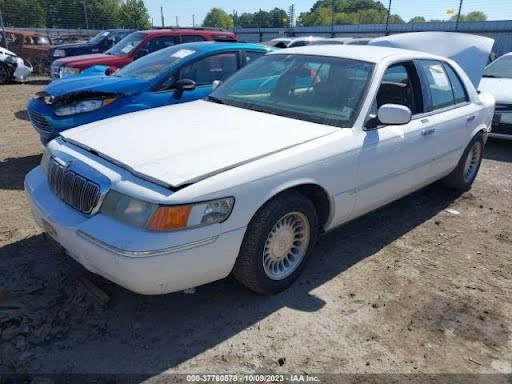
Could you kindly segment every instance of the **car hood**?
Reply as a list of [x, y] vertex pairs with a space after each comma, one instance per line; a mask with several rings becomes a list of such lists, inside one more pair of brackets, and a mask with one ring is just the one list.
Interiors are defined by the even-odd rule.
[[492, 78], [484, 77], [481, 81], [479, 86], [479, 90], [487, 92], [493, 95], [496, 100], [496, 103], [508, 104], [512, 104], [512, 91], [511, 93], [512, 85], [512, 79], [506, 78]]
[[55, 45], [51, 47], [51, 49], [56, 50], [56, 49], [71, 50], [83, 49], [87, 49], [90, 47], [94, 46], [93, 44], [83, 43], [74, 43], [70, 44], [67, 44]]
[[101, 54], [90, 54], [86, 55], [74, 56], [59, 59], [54, 62], [54, 65], [63, 66], [70, 66], [74, 65], [89, 66], [97, 64], [108, 65], [117, 63], [122, 58], [118, 56], [113, 55]]
[[126, 95], [140, 92], [150, 85], [148, 82], [132, 78], [126, 78], [114, 76], [108, 76], [103, 75], [99, 76], [74, 76], [58, 80], [51, 83], [45, 88], [43, 92], [48, 95], [58, 98], [58, 97], [72, 93], [101, 93], [124, 94]]
[[128, 170], [138, 176], [167, 187], [176, 188], [199, 181], [206, 178], [249, 162], [334, 132], [341, 129], [302, 121], [199, 100], [194, 102], [142, 111], [90, 124], [63, 132], [64, 139], [87, 150], [92, 150], [102, 157]]
[[414, 50], [449, 58], [457, 62], [466, 73], [476, 88], [477, 88], [489, 59], [490, 54], [495, 40], [485, 37], [461, 33], [445, 32], [418, 32], [416, 33], [407, 33], [373, 39], [370, 41], [369, 45], [373, 45]]

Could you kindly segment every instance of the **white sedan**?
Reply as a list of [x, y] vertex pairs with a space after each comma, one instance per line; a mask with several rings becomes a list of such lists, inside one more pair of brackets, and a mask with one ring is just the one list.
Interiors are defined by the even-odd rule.
[[[40, 165], [26, 176], [25, 186], [36, 222], [86, 268], [129, 289], [144, 294], [160, 294], [202, 285], [231, 274], [247, 288], [262, 294], [273, 294], [286, 288], [302, 273], [319, 235], [440, 179], [449, 187], [468, 190], [476, 178], [494, 111], [494, 98], [478, 93], [467, 75], [455, 61], [440, 56], [389, 47], [332, 45], [280, 50], [267, 55], [233, 75], [204, 100], [125, 115], [69, 130], [50, 143]], [[177, 92], [185, 92], [195, 86], [189, 80], [176, 82]]]
[[479, 85], [479, 90], [487, 92], [493, 95], [496, 100], [496, 111], [493, 123], [493, 127], [490, 136], [498, 138], [512, 140], [512, 52], [502, 56], [487, 66], [484, 72], [483, 77]]

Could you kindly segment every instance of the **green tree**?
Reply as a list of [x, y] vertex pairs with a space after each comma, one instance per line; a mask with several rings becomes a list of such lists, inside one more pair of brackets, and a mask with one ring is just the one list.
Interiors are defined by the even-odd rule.
[[[486, 21], [488, 16], [484, 13], [480, 11], [473, 11], [467, 14], [462, 14], [461, 13], [459, 22], [473, 22]], [[456, 21], [457, 19], [457, 15], [455, 15], [450, 18], [450, 21]]]
[[416, 16], [412, 18], [409, 21], [409, 23], [425, 23], [426, 21], [426, 19], [422, 16]]
[[47, 17], [46, 10], [42, 1], [40, 0], [0, 0], [0, 7], [5, 25], [15, 27], [45, 27]]
[[281, 28], [286, 27], [289, 23], [294, 21], [292, 21], [288, 20], [288, 16], [286, 11], [282, 9], [276, 7], [269, 12], [270, 23], [270, 27], [273, 28]]
[[212, 8], [208, 13], [205, 18], [203, 22], [203, 27], [211, 27], [216, 28], [233, 29], [233, 21], [231, 17], [223, 10], [219, 8]]
[[87, 0], [87, 6], [89, 26], [92, 29], [104, 29], [115, 28], [119, 26], [120, 0]]
[[242, 13], [238, 18], [237, 22], [237, 26], [239, 26], [243, 28], [256, 28], [257, 24], [255, 20], [254, 19], [254, 14], [250, 13]]
[[126, 2], [121, 5], [119, 9], [119, 26], [126, 28], [141, 29], [147, 29], [151, 28], [151, 25], [148, 11], [145, 5], [143, 0], [126, 0]]

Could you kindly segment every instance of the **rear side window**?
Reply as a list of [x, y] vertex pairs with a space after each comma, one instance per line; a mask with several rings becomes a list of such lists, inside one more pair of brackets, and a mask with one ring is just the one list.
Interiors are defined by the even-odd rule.
[[462, 82], [457, 74], [451, 66], [446, 63], [444, 66], [452, 87], [455, 101], [455, 104], [458, 104], [468, 102], [469, 100], [467, 92]]
[[182, 35], [181, 38], [182, 43], [199, 42], [204, 41], [204, 39], [202, 36], [196, 35]]
[[429, 87], [432, 100], [432, 106], [433, 110], [442, 109], [454, 105], [454, 97], [449, 77], [445, 70], [443, 65], [441, 62], [432, 60], [423, 60], [419, 62], [422, 69]]
[[246, 58], [247, 64], [251, 63], [265, 54], [265, 52], [246, 51]]

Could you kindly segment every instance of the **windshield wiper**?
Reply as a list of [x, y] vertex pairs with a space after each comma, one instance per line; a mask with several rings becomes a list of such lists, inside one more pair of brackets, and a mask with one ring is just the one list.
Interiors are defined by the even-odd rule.
[[225, 105], [225, 102], [219, 98], [214, 96], [207, 96], [207, 100], [210, 101], [220, 104]]
[[484, 74], [483, 77], [492, 78], [503, 78], [500, 76], [498, 76], [490, 74]]

